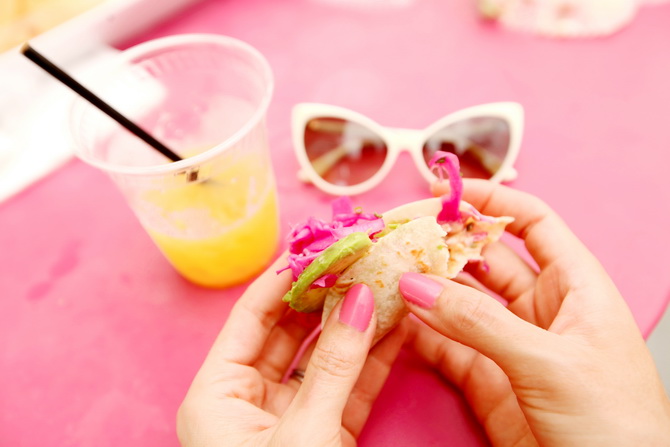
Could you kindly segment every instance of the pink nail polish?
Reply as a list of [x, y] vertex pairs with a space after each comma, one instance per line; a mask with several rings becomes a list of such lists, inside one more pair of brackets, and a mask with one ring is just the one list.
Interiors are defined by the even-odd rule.
[[437, 299], [443, 290], [443, 285], [419, 273], [406, 273], [401, 276], [399, 283], [399, 290], [406, 300], [423, 308], [429, 309], [433, 307]]
[[363, 333], [369, 325], [374, 309], [374, 299], [369, 287], [364, 284], [356, 284], [349, 289], [344, 298], [342, 306], [340, 310], [339, 321], [353, 327]]

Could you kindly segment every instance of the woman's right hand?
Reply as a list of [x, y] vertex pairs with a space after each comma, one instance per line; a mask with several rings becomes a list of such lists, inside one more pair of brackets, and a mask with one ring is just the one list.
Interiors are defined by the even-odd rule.
[[[502, 243], [491, 244], [484, 255], [491, 270], [473, 270], [474, 287], [435, 277], [409, 273], [401, 277], [400, 290], [412, 312], [431, 327], [416, 322], [410, 344], [419, 355], [440, 370], [444, 376], [461, 389], [493, 444], [497, 446], [541, 445], [546, 446], [670, 446], [670, 405], [647, 347], [625, 302], [601, 265], [558, 216], [545, 203], [531, 195], [485, 181], [466, 180], [464, 198], [485, 214], [496, 216], [508, 215], [516, 218], [507, 230], [521, 239], [539, 267], [539, 271]], [[506, 307], [485, 292], [494, 291], [508, 303]]]

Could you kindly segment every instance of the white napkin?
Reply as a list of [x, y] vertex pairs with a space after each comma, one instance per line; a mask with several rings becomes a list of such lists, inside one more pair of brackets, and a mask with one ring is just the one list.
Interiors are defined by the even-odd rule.
[[[70, 134], [68, 117], [70, 104], [76, 95], [16, 51], [0, 55], [0, 85], [4, 85], [5, 93], [0, 99], [0, 202], [10, 197], [62, 165], [73, 156], [73, 144]], [[91, 56], [76, 64], [68, 65], [68, 72], [76, 78], [84, 78], [91, 69], [108, 60], [119, 51], [101, 47]]]

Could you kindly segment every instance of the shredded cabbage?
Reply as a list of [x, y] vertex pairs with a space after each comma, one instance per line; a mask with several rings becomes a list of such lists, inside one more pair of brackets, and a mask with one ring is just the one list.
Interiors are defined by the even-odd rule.
[[310, 288], [328, 288], [333, 286], [337, 280], [338, 276], [334, 274], [327, 274], [322, 276], [315, 281], [311, 284]]
[[460, 173], [460, 164], [458, 158], [455, 154], [443, 151], [436, 151], [429, 163], [429, 168], [434, 171], [440, 180], [444, 180], [445, 173], [448, 177], [450, 188], [450, 192], [441, 197], [442, 203], [442, 208], [436, 219], [440, 224], [461, 221], [461, 214], [459, 210], [463, 189], [462, 179]]
[[[277, 271], [277, 273], [290, 269], [295, 281], [306, 267], [324, 250], [337, 241], [354, 232], [366, 232], [371, 239], [384, 229], [384, 223], [380, 216], [374, 214], [364, 213], [359, 209], [354, 209], [352, 201], [349, 197], [340, 197], [332, 202], [332, 220], [328, 222], [312, 217], [308, 218], [306, 222], [295, 226], [289, 235], [289, 247], [288, 266]], [[336, 275], [325, 275], [314, 282], [312, 287], [331, 287], [337, 279]]]

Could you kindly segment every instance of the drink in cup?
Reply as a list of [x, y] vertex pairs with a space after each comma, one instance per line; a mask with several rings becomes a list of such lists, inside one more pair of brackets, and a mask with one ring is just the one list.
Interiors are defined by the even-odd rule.
[[246, 281], [263, 269], [276, 251], [278, 239], [278, 209], [275, 183], [269, 152], [265, 118], [273, 87], [272, 75], [268, 64], [260, 53], [247, 44], [228, 37], [211, 35], [182, 35], [153, 40], [120, 53], [120, 61], [93, 85], [94, 91], [113, 107], [184, 159], [173, 162], [81, 99], [73, 105], [71, 122], [78, 157], [108, 173], [122, 192], [143, 226], [172, 265], [188, 280], [205, 287], [226, 287]]

